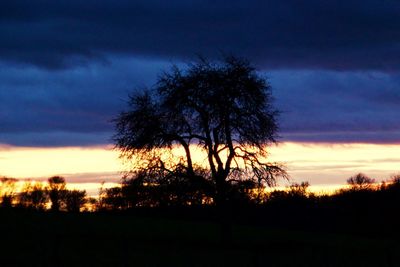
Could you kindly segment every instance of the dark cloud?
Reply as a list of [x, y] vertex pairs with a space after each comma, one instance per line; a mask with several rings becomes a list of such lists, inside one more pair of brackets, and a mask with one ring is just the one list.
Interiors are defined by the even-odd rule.
[[[101, 144], [107, 144], [112, 143], [111, 136], [113, 135], [112, 128], [104, 131], [99, 131], [96, 133], [82, 133], [78, 131], [72, 131], [59, 132], [56, 128], [50, 130], [39, 132], [21, 132], [17, 131], [12, 133], [10, 132], [5, 132], [0, 133], [0, 143], [4, 143], [9, 144], [13, 146], [32, 147], [55, 147], [68, 146], [72, 147], [79, 146], [95, 146]], [[64, 129], [71, 122], [69, 121], [65, 121]]]
[[400, 143], [400, 123], [399, 119], [400, 109], [400, 75], [371, 72], [345, 72], [323, 71], [277, 71], [271, 73], [270, 80], [275, 89], [274, 93], [278, 109], [282, 111], [281, 120], [281, 129], [283, 138], [287, 140], [319, 142], [361, 142], [384, 143]]
[[274, 90], [276, 105], [281, 111], [281, 135], [284, 140], [319, 142], [373, 142], [399, 143], [400, 139], [400, 32], [400, 2], [396, 0], [366, 1], [347, 0], [331, 1], [313, 0], [309, 1], [287, 0], [214, 1], [208, 0], [171, 1], [153, 0], [141, 1], [47, 0], [27, 1], [2, 1], [0, 11], [0, 143], [16, 145], [33, 146], [90, 145], [109, 143], [113, 132], [112, 118], [126, 107], [127, 94], [132, 91], [154, 83], [157, 74], [173, 63], [180, 63], [199, 53], [212, 58], [222, 51], [235, 53], [249, 58], [262, 71], [266, 71]]
[[[121, 111], [125, 109], [128, 94], [134, 90], [138, 90], [155, 82], [158, 73], [168, 68], [169, 62], [150, 60], [139, 60], [127, 57], [111, 58], [107, 64], [93, 63], [85, 67], [61, 70], [56, 72], [33, 67], [18, 68], [2, 65], [0, 69], [0, 98], [2, 102], [0, 106], [0, 143], [24, 146], [60, 146], [93, 145], [110, 143], [114, 130], [112, 119]], [[297, 70], [281, 70], [262, 73], [268, 77], [273, 89], [276, 107], [282, 112], [280, 119], [281, 129], [280, 134], [283, 140], [318, 142], [351, 142], [400, 143], [400, 74], [377, 72], [352, 72]]]
[[184, 59], [196, 53], [214, 56], [219, 50], [237, 53], [250, 58], [262, 67], [275, 68], [302, 68], [346, 70], [369, 69], [384, 71], [399, 70], [400, 64], [400, 2], [396, 0], [369, 0], [361, 2], [357, 0], [321, 1], [278, 0], [268, 1], [257, 0], [241, 1], [209, 1], [205, 0], [177, 1], [148, 0], [144, 1], [87, 1], [67, 0], [55, 1], [47, 0], [33, 1], [11, 0], [2, 2], [0, 13], [0, 60], [34, 65], [51, 69], [89, 64], [95, 60], [102, 62], [107, 61], [110, 54], [125, 54], [155, 58], [174, 59]]
[[133, 90], [149, 85], [154, 81], [157, 74], [166, 67], [166, 63], [157, 61], [150, 62], [129, 58], [115, 58], [106, 65], [100, 64], [91, 64], [90, 66], [54, 72], [33, 67], [19, 68], [4, 65], [0, 65], [0, 97], [1, 101], [0, 110], [0, 143], [6, 143], [15, 145], [46, 146], [69, 145], [88, 145], [109, 143], [114, 130], [112, 120], [120, 112], [125, 109], [128, 96]]

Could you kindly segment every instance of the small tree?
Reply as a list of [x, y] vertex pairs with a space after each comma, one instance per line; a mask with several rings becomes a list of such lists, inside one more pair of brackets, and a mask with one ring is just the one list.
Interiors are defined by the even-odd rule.
[[390, 183], [395, 185], [398, 186], [400, 185], [400, 174], [395, 174], [391, 176], [390, 179]]
[[48, 193], [51, 203], [51, 210], [54, 211], [60, 211], [65, 195], [66, 191], [66, 183], [64, 178], [60, 176], [54, 176], [48, 179], [48, 185], [47, 189]]
[[400, 191], [400, 174], [395, 174], [393, 175], [392, 175], [387, 183], [385, 183], [385, 186], [382, 186], [382, 190], [383, 189], [389, 190], [388, 189], [392, 191]]
[[100, 197], [101, 197], [101, 207], [99, 204], [99, 209], [102, 210], [120, 210], [125, 209], [127, 208], [126, 201], [122, 193], [122, 188], [120, 187], [111, 187], [113, 188], [109, 188], [102, 190]]
[[299, 184], [300, 183], [294, 183], [289, 186], [289, 191], [288, 191], [291, 196], [301, 197], [306, 198], [308, 195], [308, 189], [310, 185], [309, 182], [305, 181], [304, 181]]
[[362, 173], [359, 173], [347, 179], [347, 183], [353, 191], [354, 190], [364, 190], [371, 189], [373, 184], [375, 183], [375, 179], [373, 179]]
[[26, 208], [32, 208], [38, 210], [44, 210], [48, 201], [48, 195], [46, 190], [42, 184], [37, 182], [32, 184], [31, 182], [27, 182], [24, 186], [19, 194], [19, 205]]
[[17, 179], [4, 177], [0, 177], [0, 187], [1, 207], [3, 207], [8, 208], [12, 206], [15, 195], [15, 192]]
[[65, 192], [65, 194], [64, 199], [67, 211], [77, 213], [83, 208], [87, 201], [86, 196], [86, 191], [84, 190], [69, 190]]
[[[232, 57], [226, 57], [222, 61], [212, 62], [202, 59], [189, 65], [185, 71], [176, 67], [160, 76], [154, 89], [134, 94], [130, 97], [129, 110], [120, 114], [116, 121], [117, 132], [114, 139], [122, 157], [129, 160], [135, 160], [134, 171], [155, 172], [160, 178], [169, 176], [182, 177], [192, 180], [200, 175], [195, 171], [199, 167], [193, 160], [193, 149], [197, 146], [204, 152], [209, 178], [215, 186], [213, 197], [216, 204], [220, 206], [227, 201], [231, 180], [240, 176], [242, 180], [255, 180], [258, 185], [274, 185], [277, 176], [288, 177], [280, 165], [266, 161], [268, 145], [276, 142], [277, 123], [276, 121], [277, 111], [273, 108], [270, 87], [267, 81], [257, 73], [248, 61]], [[183, 157], [168, 158], [164, 155], [175, 147], [180, 147], [185, 153]]]

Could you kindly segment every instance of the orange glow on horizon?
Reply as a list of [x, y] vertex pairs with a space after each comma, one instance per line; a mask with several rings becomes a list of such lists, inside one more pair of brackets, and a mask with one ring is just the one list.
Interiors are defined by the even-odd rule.
[[4, 176], [18, 178], [44, 178], [56, 175], [81, 174], [88, 173], [110, 173], [117, 172], [122, 170], [122, 165], [118, 158], [118, 152], [109, 147], [77, 147], [43, 148], [19, 147], [8, 147], [0, 148], [0, 176]]
[[335, 144], [313, 143], [283, 143], [271, 149], [271, 160], [285, 162], [292, 177], [299, 181], [309, 181], [313, 184], [344, 184], [349, 177], [357, 173], [362, 172], [380, 181], [387, 179], [392, 175], [400, 172], [400, 144]]
[[[269, 149], [271, 162], [281, 162], [286, 164], [288, 172], [295, 182], [310, 181], [312, 190], [329, 191], [338, 186], [345, 184], [347, 178], [357, 173], [362, 172], [380, 181], [389, 178], [391, 174], [400, 173], [400, 145], [374, 144], [328, 144], [284, 142]], [[67, 182], [76, 185], [76, 188], [87, 188], [93, 192], [99, 188], [102, 181], [113, 183], [120, 181], [121, 173], [126, 167], [118, 157], [118, 151], [112, 150], [111, 146], [97, 147], [77, 147], [43, 148], [0, 146], [0, 176], [14, 177], [20, 179], [25, 178], [42, 180], [54, 175], [61, 175], [66, 177]], [[196, 154], [194, 158], [204, 161], [204, 156]]]

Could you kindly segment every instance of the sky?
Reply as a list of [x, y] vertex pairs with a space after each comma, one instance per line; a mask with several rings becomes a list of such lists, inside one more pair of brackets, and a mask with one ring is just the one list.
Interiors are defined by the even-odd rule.
[[[313, 168], [319, 164], [302, 161], [302, 167], [314, 169], [303, 178], [319, 184], [343, 182], [349, 173], [360, 169], [355, 161], [365, 160], [360, 153], [342, 147], [359, 149], [377, 160], [362, 168], [374, 174], [379, 170], [385, 178], [395, 171], [400, 162], [397, 156], [400, 143], [400, 2], [396, 0], [337, 1], [259, 0], [235, 1], [206, 0], [168, 1], [157, 0], [137, 1], [18, 0], [4, 0], [0, 12], [0, 166], [0, 175], [43, 177], [51, 174], [69, 174], [77, 182], [84, 182], [95, 174], [102, 177], [108, 173], [116, 179], [120, 166], [116, 153], [110, 147], [114, 128], [112, 120], [126, 108], [127, 94], [153, 85], [161, 72], [176, 64], [181, 66], [200, 55], [217, 60], [222, 53], [232, 53], [249, 59], [263, 76], [268, 77], [275, 100], [274, 104], [281, 112], [279, 119], [282, 146], [275, 153], [288, 163], [288, 167], [297, 178], [301, 155], [316, 156], [320, 148], [328, 153], [333, 163], [344, 158], [339, 152], [355, 153], [349, 171], [338, 168], [326, 174], [327, 169]], [[98, 158], [98, 169], [90, 164], [86, 168], [70, 163], [86, 154], [82, 151], [91, 151], [90, 157]], [[42, 151], [60, 156], [59, 161], [39, 170], [35, 167], [47, 161]], [[106, 168], [101, 167], [102, 153], [106, 153], [110, 159]], [[286, 160], [297, 152], [299, 161]], [[24, 151], [18, 158], [13, 153]], [[386, 164], [385, 159], [391, 159], [389, 168]], [[24, 160], [22, 155], [32, 155]]]

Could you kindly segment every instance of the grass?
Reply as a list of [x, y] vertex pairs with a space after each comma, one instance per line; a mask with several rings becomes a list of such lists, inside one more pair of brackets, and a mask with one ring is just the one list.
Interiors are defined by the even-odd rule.
[[318, 231], [313, 231], [311, 225], [308, 231], [287, 228], [244, 225], [236, 224], [232, 226], [232, 243], [228, 246], [221, 245], [220, 239], [219, 224], [208, 221], [202, 221], [140, 216], [121, 214], [67, 214], [35, 213], [16, 211], [0, 213], [1, 218], [0, 225], [2, 230], [1, 241], [1, 266], [204, 266], [400, 266], [400, 260], [396, 255], [400, 247], [395, 238], [384, 238]]

